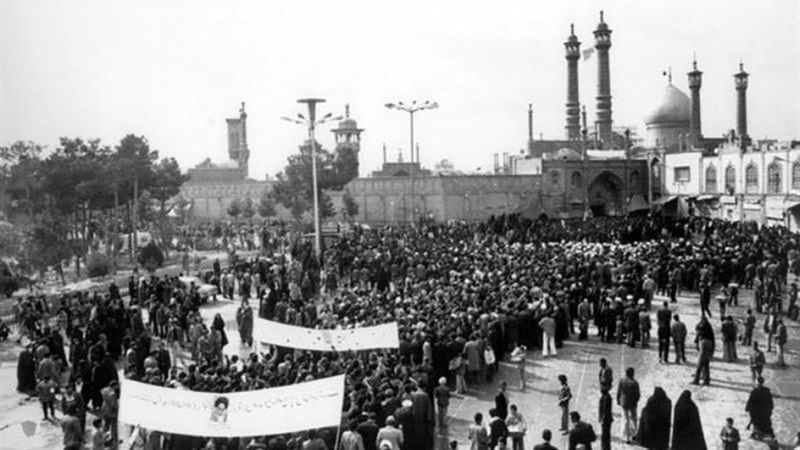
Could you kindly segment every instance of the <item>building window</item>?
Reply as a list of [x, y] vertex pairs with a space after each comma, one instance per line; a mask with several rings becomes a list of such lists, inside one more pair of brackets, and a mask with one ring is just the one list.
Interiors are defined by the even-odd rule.
[[725, 175], [725, 190], [727, 195], [733, 195], [736, 190], [736, 171], [734, 166], [730, 165], [726, 168]]
[[641, 179], [640, 174], [638, 171], [634, 170], [630, 175], [629, 184], [629, 189], [633, 191], [638, 192], [640, 189], [640, 181], [641, 183], [640, 177]]
[[792, 189], [796, 189], [800, 190], [800, 161], [795, 161], [792, 166]]
[[682, 167], [676, 167], [674, 170], [674, 182], [690, 182], [690, 167], [686, 166]]
[[580, 172], [577, 171], [572, 174], [571, 179], [572, 188], [578, 190], [582, 188], [582, 177]]
[[706, 183], [705, 188], [705, 192], [710, 193], [717, 193], [717, 174], [715, 166], [708, 166], [706, 170], [705, 177], [705, 181]]
[[751, 163], [747, 167], [745, 171], [745, 192], [749, 194], [754, 193], [758, 193], [758, 168], [755, 164]]
[[781, 167], [778, 162], [772, 162], [768, 167], [768, 173], [767, 175], [768, 179], [767, 192], [770, 194], [776, 194], [781, 193], [782, 189], [782, 184]]
[[551, 181], [553, 185], [553, 186], [557, 186], [559, 183], [560, 179], [560, 175], [558, 171], [554, 170], [552, 171], [551, 172]]

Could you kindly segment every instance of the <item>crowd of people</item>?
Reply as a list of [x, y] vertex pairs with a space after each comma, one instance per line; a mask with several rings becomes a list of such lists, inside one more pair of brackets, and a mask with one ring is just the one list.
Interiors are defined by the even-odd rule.
[[[261, 256], [232, 261], [226, 269], [217, 262], [200, 277], [217, 287], [222, 296], [242, 302], [236, 316], [241, 344], [253, 350], [244, 358], [222, 352], [229, 340], [224, 320], [218, 316], [206, 324], [199, 311], [201, 300], [197, 286], [184, 286], [178, 277], [131, 277], [126, 300], [114, 284], [103, 294], [77, 294], [59, 299], [57, 308], [37, 298], [20, 300], [16, 317], [30, 343], [20, 355], [19, 390], [38, 393], [47, 419], [53, 412], [54, 393], [64, 387], [64, 398], [80, 398], [63, 407], [65, 436], [65, 447], [73, 448], [85, 439], [87, 410], [100, 417], [105, 446], [117, 446], [116, 407], [119, 383], [114, 363], [120, 360], [126, 378], [173, 388], [222, 393], [282, 386], [344, 373], [347, 380], [339, 449], [433, 449], [437, 429], [446, 430], [451, 391], [461, 395], [494, 379], [501, 360], [509, 358], [519, 366], [520, 384], [524, 389], [526, 350], [540, 349], [543, 357], [556, 356], [566, 339], [590, 340], [589, 326], [594, 325], [598, 340], [612, 345], [649, 346], [654, 327], [661, 361], [668, 364], [672, 346], [678, 363], [686, 362], [685, 343], [691, 336], [670, 304], [684, 291], [697, 292], [704, 316], [694, 333], [699, 354], [694, 381], [709, 384], [716, 339], [709, 296], [719, 292], [721, 306], [736, 305], [740, 288], [753, 288], [757, 298], [742, 324], [747, 341], [738, 341], [739, 325], [732, 315], [718, 311], [725, 357], [736, 359], [736, 344], [754, 346], [750, 361], [756, 385], [747, 406], [757, 439], [774, 436], [770, 419], [773, 400], [760, 375], [766, 360], [752, 336], [757, 313], [763, 313], [768, 350], [775, 345], [781, 365], [786, 337], [785, 319], [797, 316], [796, 291], [783, 292], [800, 239], [783, 229], [701, 219], [669, 220], [658, 218], [604, 219], [576, 222], [531, 222], [516, 216], [505, 216], [480, 224], [455, 223], [369, 230], [354, 228], [327, 247], [319, 264], [309, 243], [271, 231], [268, 249]], [[251, 301], [257, 316], [302, 327], [347, 328], [398, 322], [401, 348], [393, 351], [312, 352], [272, 346], [265, 353], [253, 346]], [[688, 390], [677, 400], [672, 417], [665, 391], [658, 387], [637, 419], [638, 395], [628, 395], [635, 381], [632, 368], [617, 386], [617, 400], [625, 415], [624, 439], [660, 449], [672, 426], [677, 438], [705, 444], [696, 407]], [[138, 429], [131, 438], [135, 448], [200, 448], [333, 449], [337, 442], [337, 428], [280, 436], [210, 439]], [[521, 448], [527, 426], [516, 405], [507, 404], [502, 384], [486, 425], [477, 413], [468, 437], [472, 449]], [[566, 376], [559, 398], [563, 413], [562, 432], [569, 435], [570, 448], [591, 448], [596, 436], [585, 412], [571, 410]], [[601, 448], [610, 448], [611, 393], [613, 377], [601, 366]], [[654, 295], [661, 293], [671, 299], [655, 311], [655, 324], [651, 322]], [[43, 326], [50, 311], [61, 319], [57, 328]], [[552, 432], [543, 430], [543, 440], [550, 441]]]

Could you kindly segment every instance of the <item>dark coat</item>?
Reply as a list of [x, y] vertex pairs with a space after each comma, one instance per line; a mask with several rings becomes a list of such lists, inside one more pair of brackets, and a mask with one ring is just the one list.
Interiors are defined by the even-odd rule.
[[648, 400], [645, 406], [642, 410], [638, 432], [637, 441], [643, 446], [649, 449], [662, 450], [667, 450], [669, 447], [669, 443], [672, 415], [672, 402], [661, 387], [656, 387], [653, 394]]
[[691, 391], [685, 390], [681, 395], [675, 405], [673, 424], [672, 450], [707, 450], [698, 408], [691, 398]]

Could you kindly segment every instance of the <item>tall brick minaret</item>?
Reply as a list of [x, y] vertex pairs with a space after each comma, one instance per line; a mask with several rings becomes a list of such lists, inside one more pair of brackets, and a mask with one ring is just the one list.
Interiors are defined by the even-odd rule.
[[580, 127], [579, 77], [578, 74], [578, 62], [580, 55], [580, 43], [574, 32], [574, 24], [570, 24], [570, 34], [564, 43], [567, 63], [567, 91], [566, 114], [566, 138], [570, 140], [577, 140], [581, 138]]
[[746, 91], [748, 87], [748, 80], [749, 74], [744, 71], [742, 62], [739, 65], [739, 72], [734, 74], [735, 86], [737, 93], [737, 119], [736, 130], [737, 134], [741, 140], [743, 146], [749, 142], [749, 137], [747, 131], [747, 118], [746, 95]]
[[595, 48], [597, 52], [598, 62], [598, 69], [596, 106], [597, 112], [596, 123], [596, 127], [598, 131], [599, 137], [603, 144], [603, 148], [610, 148], [612, 145], [612, 108], [610, 84], [610, 75], [609, 52], [611, 45], [611, 41], [610, 36], [612, 32], [604, 21], [603, 11], [600, 11], [600, 22], [594, 32], [595, 42]]
[[698, 70], [696, 60], [694, 60], [692, 66], [692, 71], [688, 73], [688, 84], [691, 91], [690, 129], [691, 144], [696, 148], [700, 148], [702, 141], [701, 113], [700, 98], [700, 90], [702, 83], [702, 76], [703, 72]]

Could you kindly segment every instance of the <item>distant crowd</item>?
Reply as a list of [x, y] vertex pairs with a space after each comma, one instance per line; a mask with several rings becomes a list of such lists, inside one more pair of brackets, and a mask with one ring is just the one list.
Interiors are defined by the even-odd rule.
[[[771, 393], [758, 381], [767, 359], [755, 341], [763, 333], [768, 351], [776, 350], [775, 365], [785, 364], [786, 320], [798, 320], [797, 287], [785, 290], [800, 244], [798, 236], [783, 229], [702, 219], [619, 218], [572, 222], [531, 222], [518, 216], [502, 216], [481, 224], [456, 223], [350, 230], [326, 248], [321, 262], [316, 261], [311, 244], [281, 229], [224, 228], [222, 242], [262, 250], [260, 256], [233, 260], [224, 267], [218, 260], [198, 278], [216, 288], [209, 300], [237, 300], [236, 330], [228, 329], [219, 315], [206, 324], [201, 315], [202, 287], [170, 276], [131, 276], [126, 297], [113, 283], [107, 293], [80, 293], [64, 296], [51, 305], [42, 298], [20, 299], [14, 313], [28, 344], [19, 357], [18, 390], [39, 395], [46, 419], [54, 416], [55, 391], [76, 404], [62, 406], [65, 447], [72, 448], [99, 435], [99, 449], [118, 446], [116, 412], [119, 381], [115, 364], [121, 363], [125, 377], [153, 384], [209, 392], [232, 392], [286, 385], [345, 373], [347, 377], [339, 449], [432, 449], [438, 432], [448, 430], [448, 408], [452, 394], [468, 394], [496, 377], [501, 359], [519, 366], [520, 387], [526, 387], [525, 364], [535, 348], [545, 357], [557, 356], [565, 340], [597, 339], [610, 345], [648, 346], [655, 339], [664, 364], [672, 347], [679, 363], [686, 362], [685, 341], [693, 338], [698, 351], [694, 382], [710, 383], [710, 362], [721, 336], [724, 359], [738, 359], [736, 345], [749, 347], [755, 394], [748, 407], [758, 439], [771, 439]], [[275, 346], [263, 354], [251, 346], [254, 315], [302, 327], [349, 328], [397, 321], [401, 332], [399, 350], [350, 353], [299, 351]], [[142, 448], [200, 448], [333, 449], [337, 441], [336, 429], [242, 439], [182, 436], [141, 429], [131, 439]], [[477, 414], [468, 438], [472, 449], [521, 448], [527, 425], [515, 405], [504, 404], [502, 387], [486, 425]], [[566, 378], [562, 383], [562, 431], [570, 435], [570, 448], [591, 448], [589, 412], [569, 409], [570, 395]], [[683, 291], [697, 293], [704, 318], [691, 337], [672, 304]], [[640, 433], [635, 401], [626, 403], [621, 380], [616, 395], [625, 413], [624, 440], [641, 442], [651, 438]], [[675, 405], [674, 430], [684, 421], [699, 422], [693, 401], [684, 393]], [[659, 387], [641, 414], [642, 424], [666, 410]], [[738, 307], [740, 290], [753, 288], [755, 299], [748, 313]], [[231, 342], [253, 349], [247, 357], [226, 356], [224, 349]], [[219, 234], [212, 224], [187, 232], [187, 238], [204, 238]], [[94, 412], [101, 420], [95, 433], [86, 432], [86, 412]], [[601, 412], [601, 448], [608, 448], [606, 427]], [[601, 395], [611, 395], [610, 379], [599, 385]], [[661, 306], [653, 302], [658, 293], [671, 300]], [[699, 445], [703, 432], [685, 435]], [[51, 316], [60, 317], [53, 328]]]

